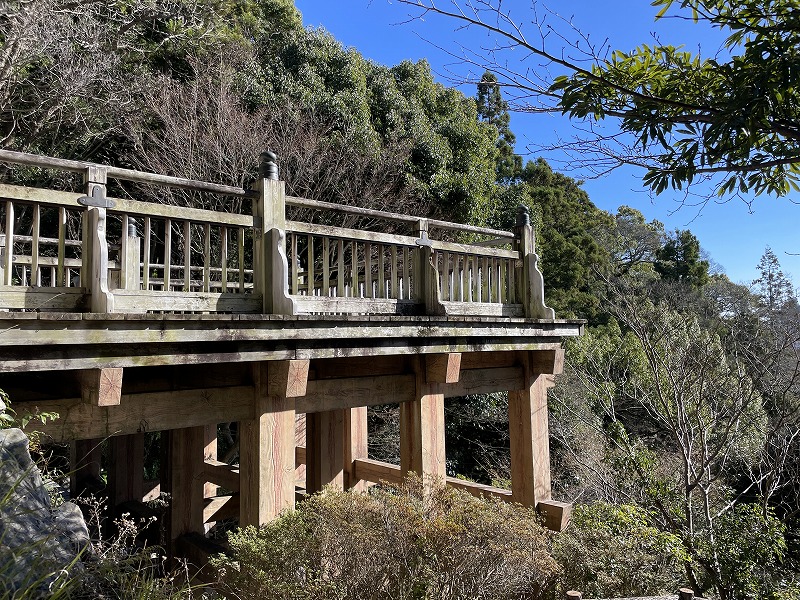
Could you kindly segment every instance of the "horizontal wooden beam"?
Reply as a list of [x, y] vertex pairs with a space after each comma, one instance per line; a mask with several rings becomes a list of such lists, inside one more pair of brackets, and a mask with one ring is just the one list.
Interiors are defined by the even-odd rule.
[[[58, 441], [103, 438], [114, 435], [181, 428], [253, 419], [253, 385], [122, 394], [120, 405], [103, 407], [90, 405], [77, 398], [25, 402], [19, 405], [27, 410], [58, 413], [59, 419], [45, 423], [31, 423], [28, 429], [36, 429]], [[311, 413], [332, 410], [412, 401], [415, 396], [415, 376], [410, 374], [316, 380], [308, 381], [306, 395], [296, 399], [296, 412]], [[449, 397], [522, 389], [524, 384], [522, 367], [462, 370], [460, 381], [453, 384], [433, 384], [437, 392]]]
[[402, 483], [403, 478], [400, 466], [371, 459], [354, 459], [354, 464], [355, 478], [371, 482], [376, 482], [385, 481], [389, 483], [396, 484]]
[[465, 491], [476, 497], [493, 497], [510, 502], [512, 499], [512, 491], [504, 489], [451, 477], [447, 477], [446, 481], [448, 486], [458, 490]]
[[544, 500], [537, 503], [536, 509], [544, 518], [544, 523], [547, 528], [557, 532], [562, 531], [566, 528], [569, 523], [572, 512], [572, 504], [553, 500]]
[[231, 465], [227, 463], [216, 460], [206, 459], [203, 469], [203, 476], [205, 481], [219, 486], [231, 492], [238, 492], [240, 487], [240, 477], [238, 465]]
[[306, 447], [297, 445], [295, 447], [295, 457], [296, 467], [306, 464], [307, 460]]
[[206, 499], [203, 511], [203, 523], [215, 522], [227, 519], [239, 519], [240, 499], [239, 494], [233, 494], [217, 496], [212, 498]]

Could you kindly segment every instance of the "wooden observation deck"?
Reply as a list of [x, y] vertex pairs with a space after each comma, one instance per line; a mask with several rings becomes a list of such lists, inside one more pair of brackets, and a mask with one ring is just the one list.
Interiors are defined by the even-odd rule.
[[[171, 539], [204, 533], [207, 523], [237, 517], [241, 525], [265, 523], [294, 505], [297, 481], [310, 494], [325, 485], [364, 490], [368, 482], [395, 481], [408, 471], [439, 478], [476, 494], [490, 494], [540, 508], [552, 528], [560, 528], [568, 511], [551, 499], [546, 390], [563, 365], [562, 337], [580, 335], [584, 322], [557, 320], [545, 305], [532, 228], [523, 217], [511, 233], [286, 196], [271, 155], [263, 156], [260, 177], [249, 190], [87, 163], [0, 151], [0, 161], [82, 174], [83, 193], [0, 184], [0, 384], [20, 411], [58, 412], [59, 419], [34, 428], [72, 446], [74, 492], [99, 472], [99, 441], [107, 439], [108, 490], [112, 503], [140, 502], [158, 489], [171, 492]], [[443, 410], [446, 397], [509, 391], [512, 491], [446, 478]], [[400, 466], [368, 459], [367, 406], [400, 403]], [[214, 197], [229, 213], [106, 196], [114, 180]], [[228, 465], [217, 457], [217, 426], [238, 422], [240, 464]], [[162, 471], [158, 481], [145, 481], [143, 470], [144, 435], [157, 431], [161, 433]]]

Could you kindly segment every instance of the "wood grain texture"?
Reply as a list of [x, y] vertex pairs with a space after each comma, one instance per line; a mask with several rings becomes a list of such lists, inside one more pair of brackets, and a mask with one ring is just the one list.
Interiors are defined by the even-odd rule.
[[109, 473], [109, 501], [111, 508], [121, 503], [131, 501], [142, 502], [144, 497], [144, 433], [112, 437], [109, 441], [110, 448]]
[[123, 376], [123, 369], [119, 368], [104, 368], [100, 369], [92, 369], [82, 372], [81, 377], [81, 391], [84, 402], [99, 407], [116, 406], [120, 404]]
[[320, 491], [326, 486], [331, 486], [335, 489], [344, 490], [345, 438], [345, 413], [344, 409], [338, 409], [308, 414], [306, 425], [306, 493], [315, 493]]
[[447, 354], [432, 354], [424, 356], [426, 379], [427, 383], [456, 383], [459, 381], [461, 365], [461, 353], [449, 353]]
[[269, 374], [269, 379], [268, 386], [270, 395], [292, 398], [298, 398], [306, 395], [310, 360], [274, 361], [270, 362], [268, 370]]
[[175, 429], [170, 431], [166, 438], [169, 444], [169, 461], [171, 502], [170, 507], [170, 540], [175, 540], [181, 535], [188, 533], [204, 533], [203, 511], [205, 504], [203, 494], [203, 453], [205, 445], [205, 431], [203, 426], [197, 427]]
[[444, 415], [444, 396], [425, 382], [425, 373], [423, 361], [419, 356], [416, 367], [415, 382], [415, 398], [411, 401], [402, 403], [400, 407], [400, 438], [401, 470], [404, 475], [410, 471], [415, 472], [428, 481], [435, 479], [444, 481], [446, 477], [445, 430]]
[[367, 407], [363, 406], [344, 410], [344, 470], [345, 474], [344, 481], [345, 488], [357, 491], [367, 491], [366, 481], [357, 476], [355, 465], [355, 460], [368, 458], [368, 418]]

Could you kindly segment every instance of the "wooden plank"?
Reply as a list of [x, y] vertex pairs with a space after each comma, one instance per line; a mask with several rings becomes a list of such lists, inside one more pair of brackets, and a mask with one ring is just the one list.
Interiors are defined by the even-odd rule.
[[86, 289], [80, 288], [25, 287], [9, 286], [0, 288], [0, 310], [19, 309], [46, 311], [58, 311], [73, 312], [80, 311], [86, 301]]
[[525, 388], [520, 391], [509, 391], [509, 422], [512, 490], [514, 501], [534, 508], [538, 502], [551, 499], [548, 414], [547, 403], [547, 388], [545, 376], [532, 370], [529, 353], [521, 353], [520, 358], [525, 370]]
[[322, 239], [323, 246], [322, 263], [323, 272], [322, 275], [323, 279], [322, 284], [322, 295], [326, 296], [326, 297], [330, 295], [330, 240], [327, 236]]
[[461, 353], [449, 353], [447, 354], [434, 354], [424, 355], [423, 359], [425, 366], [425, 377], [427, 383], [457, 383], [459, 380], [461, 364]]
[[346, 298], [318, 296], [313, 298], [298, 295], [294, 296], [297, 306], [298, 314], [333, 313], [379, 314], [394, 315], [415, 314], [421, 311], [420, 305], [413, 301], [384, 298], [374, 298], [366, 297]]
[[337, 290], [336, 297], [343, 297], [346, 295], [345, 282], [345, 271], [344, 248], [344, 244], [343, 240], [337, 240]]
[[143, 313], [151, 311], [168, 311], [211, 312], [245, 314], [260, 314], [262, 302], [260, 295], [235, 293], [197, 292], [180, 292], [176, 291], [164, 292], [157, 290], [114, 290], [115, 308], [120, 312], [129, 313]]
[[295, 486], [294, 476], [295, 466], [294, 432], [295, 422], [295, 399], [268, 395], [268, 364], [259, 362], [254, 367], [255, 387], [255, 419], [240, 422], [240, 451], [241, 497], [240, 526], [254, 525], [259, 526], [268, 522], [294, 506]]
[[481, 302], [475, 302], [465, 303], [444, 301], [441, 303], [444, 307], [447, 315], [456, 316], [475, 316], [498, 317], [520, 317], [524, 316], [524, 306], [520, 304], [505, 304]]
[[398, 287], [398, 249], [396, 245], [390, 245], [390, 269], [389, 292], [388, 297], [396, 299], [400, 298]]
[[121, 395], [123, 375], [123, 369], [119, 368], [103, 368], [86, 370], [81, 373], [81, 390], [83, 401], [97, 407], [115, 406], [119, 405], [121, 400]]
[[345, 411], [340, 409], [307, 414], [306, 429], [306, 490], [309, 494], [318, 492], [328, 485], [339, 490], [344, 490], [345, 432]]
[[537, 373], [552, 374], [562, 374], [564, 365], [564, 350], [561, 348], [555, 348], [553, 349], [541, 350], [530, 353], [530, 366], [531, 370]]
[[58, 260], [56, 284], [57, 287], [65, 287], [65, 283], [64, 279], [65, 275], [65, 251], [67, 216], [66, 209], [63, 207], [58, 207], [58, 241], [57, 254]]
[[203, 514], [203, 522], [206, 523], [231, 519], [238, 519], [240, 512], [240, 494], [229, 494], [206, 499]]
[[354, 460], [354, 468], [355, 476], [360, 480], [377, 483], [383, 481], [392, 484], [401, 484], [403, 480], [403, 473], [400, 466], [371, 459], [362, 458]]
[[397, 296], [398, 299], [412, 299], [410, 284], [410, 251], [408, 247], [403, 247], [403, 256], [402, 279], [402, 295]]
[[364, 263], [365, 267], [364, 274], [364, 285], [365, 287], [364, 298], [373, 298], [380, 297], [380, 295], [376, 293], [373, 287], [372, 266], [372, 247], [371, 243], [367, 242], [364, 245]]
[[383, 244], [377, 244], [378, 258], [378, 288], [376, 297], [381, 298], [387, 298], [386, 290], [385, 263], [385, 248]]
[[544, 519], [544, 524], [548, 529], [558, 532], [563, 531], [568, 526], [572, 512], [572, 504], [568, 503], [551, 500], [544, 500], [539, 502], [536, 507], [537, 511]]
[[462, 353], [461, 366], [462, 372], [466, 370], [485, 368], [507, 367], [519, 364], [518, 353], [513, 352], [470, 352]]
[[244, 228], [238, 228], [237, 233], [237, 244], [238, 242], [237, 250], [238, 254], [237, 258], [239, 282], [239, 292], [243, 293], [245, 289], [245, 271], [244, 248], [244, 235], [245, 233]]
[[298, 244], [298, 234], [292, 234], [290, 238], [291, 242], [291, 258], [290, 256], [291, 264], [291, 292], [294, 296], [298, 294], [299, 286], [299, 267]]
[[343, 358], [331, 358], [312, 361], [310, 368], [314, 373], [314, 380], [341, 378], [345, 374], [349, 377], [369, 377], [379, 375], [390, 375], [409, 374], [413, 371], [409, 365], [409, 355], [398, 355], [394, 356], [379, 356], [375, 357], [355, 356]]
[[70, 442], [70, 493], [72, 498], [76, 498], [94, 484], [98, 482], [102, 484], [101, 474], [102, 452], [102, 439], [77, 439]]
[[[203, 454], [204, 466], [210, 462], [217, 462], [218, 436], [218, 423], [212, 423], [204, 426], [204, 449]], [[203, 486], [203, 495], [205, 499], [216, 495], [218, 490], [218, 486], [215, 482], [206, 480]], [[206, 532], [211, 527], [206, 526]]]
[[[355, 241], [350, 241], [351, 267], [351, 291], [350, 296], [357, 299], [360, 295], [359, 290], [359, 278], [358, 263], [357, 246]], [[364, 294], [365, 298], [368, 294]]]
[[306, 395], [309, 370], [309, 360], [290, 360], [286, 361], [272, 361], [269, 363], [268, 384], [268, 394], [274, 396], [280, 396], [290, 398], [298, 398]]

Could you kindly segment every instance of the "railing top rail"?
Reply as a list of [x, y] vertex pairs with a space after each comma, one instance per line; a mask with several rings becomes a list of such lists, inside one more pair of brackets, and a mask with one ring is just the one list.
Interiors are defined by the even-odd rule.
[[[133, 182], [164, 185], [170, 187], [199, 191], [203, 191], [238, 197], [254, 197], [254, 192], [232, 186], [122, 168], [83, 161], [71, 160], [0, 149], [0, 162], [4, 162], [44, 168], [51, 168], [80, 173], [91, 167], [104, 169], [109, 177]], [[342, 213], [377, 218], [398, 223], [417, 224], [426, 220], [429, 227], [454, 231], [459, 231], [489, 236], [511, 241], [515, 237], [513, 233], [494, 229], [406, 215], [384, 211], [356, 207], [291, 196], [286, 196], [286, 205], [302, 208], [336, 211]]]
[[63, 171], [84, 172], [87, 168], [94, 167], [105, 169], [108, 177], [140, 183], [158, 184], [183, 189], [211, 192], [240, 197], [249, 197], [253, 194], [237, 187], [172, 176], [151, 173], [87, 162], [48, 157], [26, 153], [0, 149], [0, 161], [44, 168], [55, 168]]
[[406, 215], [371, 209], [362, 208], [291, 196], [286, 196], [286, 204], [290, 206], [323, 210], [330, 210], [365, 217], [372, 217], [399, 223], [416, 224], [423, 220], [427, 221], [429, 227], [480, 234], [511, 240], [515, 237], [512, 232], [449, 222]]

